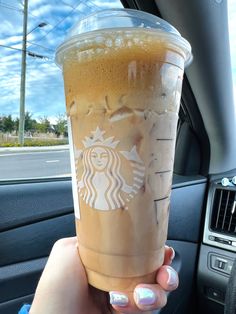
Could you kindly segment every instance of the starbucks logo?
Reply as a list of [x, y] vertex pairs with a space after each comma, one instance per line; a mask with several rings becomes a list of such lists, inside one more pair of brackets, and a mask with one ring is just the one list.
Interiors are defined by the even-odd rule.
[[[130, 151], [119, 151], [118, 148], [120, 141], [115, 141], [113, 137], [104, 138], [106, 132], [97, 127], [96, 131], [92, 131], [90, 136], [85, 138], [82, 142], [85, 149], [77, 151], [76, 164], [76, 173], [78, 185], [79, 196], [91, 207], [98, 210], [112, 210], [120, 208], [128, 209], [127, 203], [135, 196], [143, 185], [145, 169], [144, 164], [137, 151], [136, 146], [133, 146]], [[123, 174], [122, 171], [122, 164], [125, 160], [129, 165], [130, 171], [129, 181], [133, 181], [128, 183], [125, 178], [124, 171], [127, 171], [127, 167], [123, 167]], [[83, 169], [80, 175], [78, 165], [82, 162]]]

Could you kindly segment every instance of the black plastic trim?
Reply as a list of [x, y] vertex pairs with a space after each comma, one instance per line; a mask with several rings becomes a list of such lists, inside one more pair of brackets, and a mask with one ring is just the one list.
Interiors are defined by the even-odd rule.
[[[47, 257], [43, 257], [45, 258], [36, 259], [24, 262], [22, 262], [11, 265], [1, 267], [0, 278], [0, 303], [6, 302], [20, 297], [23, 297], [33, 292], [40, 277], [42, 271], [47, 261]], [[21, 281], [24, 281], [24, 289], [22, 289]], [[14, 289], [11, 288], [14, 286]]]
[[[34, 296], [35, 295], [31, 294], [22, 297], [7, 301], [8, 302], [0, 303], [0, 313], [3, 314], [14, 314], [18, 313], [18, 312], [23, 304], [31, 304]], [[32, 291], [34, 291], [33, 289]]]
[[9, 185], [0, 185], [0, 197], [1, 201], [0, 212], [0, 231], [5, 231], [31, 223], [37, 222], [70, 213], [73, 213], [73, 207], [71, 180], [44, 182], [35, 179], [34, 182], [30, 181], [26, 183], [24, 180], [20, 185], [20, 180], [17, 184]]
[[63, 216], [35, 223], [29, 224], [28, 225], [0, 233], [0, 246], [1, 250], [0, 261], [0, 266], [3, 266], [29, 260], [39, 258], [48, 255], [54, 243], [60, 238], [74, 236], [75, 232], [74, 214], [69, 214]]

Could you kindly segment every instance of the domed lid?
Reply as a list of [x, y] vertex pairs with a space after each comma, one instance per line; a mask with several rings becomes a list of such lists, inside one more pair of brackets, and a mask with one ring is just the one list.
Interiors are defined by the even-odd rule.
[[62, 63], [58, 59], [58, 54], [66, 50], [78, 40], [82, 37], [85, 38], [85, 34], [103, 30], [107, 30], [112, 29], [113, 31], [117, 29], [121, 30], [122, 28], [129, 29], [136, 29], [140, 28], [144, 29], [148, 29], [159, 32], [161, 36], [166, 38], [167, 42], [169, 40], [172, 44], [177, 46], [182, 49], [185, 55], [185, 66], [189, 64], [192, 60], [191, 47], [187, 40], [185, 40], [177, 30], [170, 24], [164, 20], [154, 15], [141, 11], [130, 9], [108, 9], [106, 10], [98, 11], [78, 21], [75, 25], [69, 32], [63, 44], [59, 46], [56, 53], [57, 55], [57, 61], [59, 64]]

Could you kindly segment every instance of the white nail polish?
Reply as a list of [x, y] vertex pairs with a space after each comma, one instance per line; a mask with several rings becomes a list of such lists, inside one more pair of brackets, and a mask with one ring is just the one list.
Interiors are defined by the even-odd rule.
[[171, 247], [170, 246], [172, 253], [170, 259], [171, 257], [171, 261], [173, 261], [175, 257], [175, 250]]
[[117, 292], [112, 292], [114, 291], [110, 292], [109, 291], [110, 299], [110, 304], [122, 307], [124, 307], [128, 305], [129, 301], [128, 297], [124, 294]]
[[176, 286], [178, 282], [178, 276], [176, 272], [171, 267], [167, 266], [166, 268], [168, 273], [168, 277], [167, 284], [170, 286]]
[[137, 304], [142, 305], [151, 305], [155, 303], [157, 298], [155, 294], [151, 289], [143, 287], [138, 287], [140, 288], [136, 288], [134, 292], [134, 297]]

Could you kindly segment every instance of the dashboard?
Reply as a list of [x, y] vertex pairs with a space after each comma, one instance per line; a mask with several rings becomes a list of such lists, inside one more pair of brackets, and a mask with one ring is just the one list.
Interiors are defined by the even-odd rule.
[[213, 178], [210, 182], [208, 197], [207, 196], [206, 212], [203, 236], [203, 241], [200, 247], [198, 269], [198, 288], [200, 305], [204, 313], [213, 313], [217, 314], [223, 313], [224, 309], [225, 297], [228, 282], [236, 255], [236, 176], [231, 176], [219, 178]]

